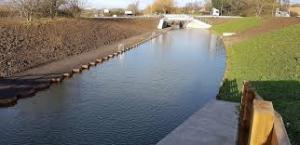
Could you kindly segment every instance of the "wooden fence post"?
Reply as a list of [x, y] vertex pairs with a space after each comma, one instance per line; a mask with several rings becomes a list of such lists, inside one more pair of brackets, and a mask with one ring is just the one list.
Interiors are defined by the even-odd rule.
[[251, 122], [250, 131], [250, 135], [248, 143], [248, 145], [271, 145], [272, 133], [273, 128], [274, 124], [274, 117], [275, 119], [274, 111], [273, 107], [272, 102], [268, 101], [258, 100], [255, 99], [253, 102], [253, 110]]
[[249, 82], [245, 81], [243, 87], [243, 89], [241, 101], [240, 115], [239, 122], [238, 141], [238, 145], [243, 145], [247, 144], [249, 135], [250, 121], [251, 117], [253, 100], [255, 99], [255, 93], [250, 87], [250, 86]]

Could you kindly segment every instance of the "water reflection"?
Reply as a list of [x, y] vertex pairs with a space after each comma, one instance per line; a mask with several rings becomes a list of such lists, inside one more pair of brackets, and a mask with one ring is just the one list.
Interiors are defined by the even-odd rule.
[[156, 143], [196, 111], [198, 110], [209, 101], [215, 98], [218, 91], [219, 84], [222, 78], [225, 66], [225, 53], [223, 47], [213, 44], [218, 42], [217, 37], [209, 35], [209, 32], [198, 30], [174, 30], [142, 45], [138, 48], [90, 70], [67, 81], [60, 85], [56, 85], [32, 98], [21, 100], [15, 107], [11, 108], [0, 109], [1, 122], [0, 127], [1, 138], [0, 139], [0, 144], [130, 144], [134, 145], [139, 144], [147, 145]]

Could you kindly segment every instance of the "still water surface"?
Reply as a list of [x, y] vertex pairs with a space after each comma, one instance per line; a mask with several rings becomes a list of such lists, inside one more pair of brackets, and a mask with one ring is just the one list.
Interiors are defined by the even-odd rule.
[[36, 145], [47, 144], [51, 145], [64, 144], [85, 144], [90, 145], [94, 144], [101, 145], [111, 144], [124, 145], [147, 145], [156, 143], [209, 101], [215, 98], [221, 80], [223, 76], [225, 65], [225, 51], [221, 42], [213, 35], [206, 31], [193, 29], [195, 30], [173, 30], [142, 45], [137, 48], [81, 74], [76, 76], [69, 80], [65, 81], [61, 84], [52, 86], [49, 90], [38, 93], [35, 97], [19, 101], [15, 107], [0, 109], [0, 145], [7, 145], [13, 144], [20, 145]]

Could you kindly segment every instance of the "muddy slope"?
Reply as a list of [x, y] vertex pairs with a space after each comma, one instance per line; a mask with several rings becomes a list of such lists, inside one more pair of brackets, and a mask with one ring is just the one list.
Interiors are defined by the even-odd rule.
[[158, 20], [154, 19], [64, 19], [55, 21], [34, 23], [34, 24], [9, 23], [5, 22], [0, 22], [0, 77], [11, 76], [19, 72], [57, 60], [62, 59], [68, 56], [76, 55], [96, 49], [130, 37], [138, 35], [155, 30]]

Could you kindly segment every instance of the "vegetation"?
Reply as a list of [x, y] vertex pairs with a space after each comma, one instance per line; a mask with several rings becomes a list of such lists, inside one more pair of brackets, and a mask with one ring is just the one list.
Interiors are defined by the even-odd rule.
[[[219, 97], [220, 99], [239, 102], [241, 93], [242, 83], [245, 80], [249, 80], [253, 86], [264, 99], [272, 101], [276, 110], [283, 116], [292, 144], [300, 144], [300, 112], [299, 114], [300, 106], [300, 30], [300, 25], [294, 25], [281, 29], [274, 32], [266, 33], [236, 44], [234, 44], [227, 49], [228, 62], [228, 67], [225, 75], [226, 79], [220, 91]], [[218, 31], [230, 31], [234, 28], [229, 27], [230, 30], [222, 29], [217, 26]], [[246, 29], [244, 27], [238, 29]]]
[[132, 11], [134, 15], [138, 15], [139, 13], [139, 1], [136, 1], [132, 3], [127, 6], [127, 10], [128, 10]]
[[9, 6], [11, 7], [12, 11], [17, 12], [19, 13], [21, 17], [25, 17], [28, 21], [32, 21], [33, 17], [49, 17], [53, 18], [61, 14], [65, 16], [76, 16], [81, 12], [81, 8], [82, 4], [81, 0], [11, 0], [11, 4]]
[[212, 7], [219, 9], [222, 15], [235, 15], [250, 16], [254, 16], [254, 15], [258, 16], [267, 15], [274, 15], [276, 7], [277, 8], [287, 11], [289, 6], [289, 0], [211, 0], [211, 3]]
[[216, 33], [221, 34], [225, 32], [237, 32], [235, 33], [241, 32], [250, 28], [258, 26], [262, 23], [262, 19], [258, 17], [248, 17], [246, 18], [242, 18], [231, 21], [218, 25], [214, 26], [213, 29]]
[[161, 13], [166, 14], [174, 12], [175, 5], [175, 1], [173, 0], [155, 0], [153, 4], [149, 5], [146, 9], [147, 12], [148, 10], [148, 13]]

